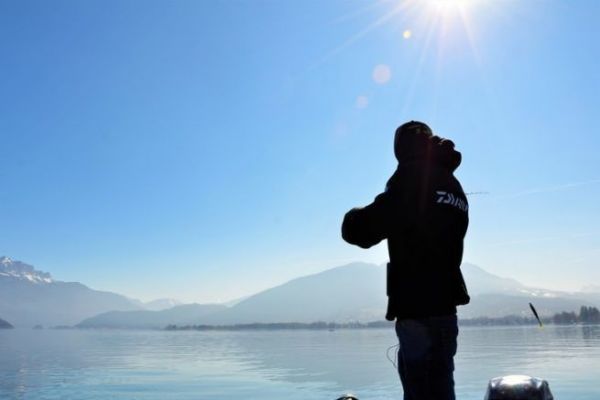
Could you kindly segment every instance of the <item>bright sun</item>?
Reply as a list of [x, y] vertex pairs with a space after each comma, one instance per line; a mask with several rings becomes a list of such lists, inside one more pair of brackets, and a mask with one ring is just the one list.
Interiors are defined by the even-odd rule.
[[474, 0], [427, 0], [428, 5], [431, 12], [437, 13], [442, 15], [450, 13], [465, 13], [470, 5], [471, 6]]
[[[424, 54], [432, 47], [438, 48], [439, 63], [443, 62], [442, 55], [446, 47], [462, 42], [471, 49], [475, 58], [479, 59], [477, 47], [477, 35], [472, 16], [473, 12], [485, 6], [489, 6], [493, 3], [501, 3], [490, 0], [379, 0], [349, 15], [354, 16], [370, 13], [374, 9], [378, 8], [382, 9], [377, 18], [349, 37], [337, 47], [331, 50], [319, 63], [345, 49], [375, 30], [383, 26], [391, 26], [393, 30], [398, 31], [398, 39], [406, 41], [418, 41]], [[340, 20], [348, 18], [344, 16]]]

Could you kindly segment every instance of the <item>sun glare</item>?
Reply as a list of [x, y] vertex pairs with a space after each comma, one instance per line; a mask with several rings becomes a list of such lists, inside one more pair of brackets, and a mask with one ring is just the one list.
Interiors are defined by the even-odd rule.
[[[447, 20], [453, 19], [454, 17], [458, 17], [464, 19], [464, 15], [468, 15], [469, 8], [473, 8], [475, 0], [429, 0], [426, 2], [427, 6], [427, 12], [435, 15], [440, 18], [442, 23], [447, 23]], [[467, 22], [463, 20], [463, 24]]]
[[473, 1], [465, 0], [428, 0], [428, 2], [439, 10], [442, 10], [450, 8], [457, 8], [464, 7], [468, 5], [468, 3], [470, 3]]
[[[501, 3], [487, 0], [380, 0], [367, 8], [362, 8], [351, 14], [337, 19], [336, 21], [344, 21], [349, 18], [357, 18], [363, 15], [370, 15], [370, 19], [365, 19], [365, 25], [357, 30], [313, 65], [314, 67], [341, 52], [378, 30], [384, 29], [393, 34], [387, 37], [395, 38], [399, 55], [403, 52], [404, 43], [410, 40], [412, 49], [417, 49], [421, 54], [414, 59], [416, 66], [413, 78], [409, 79], [410, 85], [406, 92], [405, 107], [412, 103], [416, 83], [420, 78], [426, 64], [433, 63], [436, 71], [429, 78], [436, 82], [442, 79], [445, 70], [444, 65], [450, 59], [456, 59], [457, 54], [466, 55], [470, 53], [472, 58], [479, 67], [483, 68], [483, 64], [479, 51], [477, 17], [487, 13]], [[379, 85], [386, 85], [391, 79], [391, 65], [378, 64], [372, 72], [372, 81]], [[371, 99], [359, 97], [356, 103], [357, 108], [365, 108]], [[373, 60], [375, 64], [380, 60]]]

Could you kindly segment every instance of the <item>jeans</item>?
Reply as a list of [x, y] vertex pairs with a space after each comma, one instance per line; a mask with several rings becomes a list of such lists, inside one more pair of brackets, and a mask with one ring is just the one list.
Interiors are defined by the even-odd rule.
[[412, 319], [401, 319], [396, 322], [396, 331], [400, 345], [398, 353], [398, 369], [404, 392], [404, 400], [455, 400], [453, 372], [454, 368], [453, 358], [456, 353], [458, 328], [456, 315], [441, 316]]

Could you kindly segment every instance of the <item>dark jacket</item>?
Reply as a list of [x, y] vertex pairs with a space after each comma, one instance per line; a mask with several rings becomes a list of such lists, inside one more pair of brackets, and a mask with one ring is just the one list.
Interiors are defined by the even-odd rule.
[[386, 190], [375, 198], [374, 202], [363, 208], [352, 209], [345, 216], [342, 226], [342, 237], [349, 243], [368, 248], [387, 238], [390, 261], [387, 280], [388, 310], [386, 316], [388, 320], [455, 314], [457, 305], [468, 304], [469, 298], [460, 269], [463, 252], [463, 241], [468, 227], [468, 202], [460, 184], [453, 174], [462, 159], [452, 142], [433, 136], [405, 147], [395, 155], [399, 158], [398, 168], [387, 183]]

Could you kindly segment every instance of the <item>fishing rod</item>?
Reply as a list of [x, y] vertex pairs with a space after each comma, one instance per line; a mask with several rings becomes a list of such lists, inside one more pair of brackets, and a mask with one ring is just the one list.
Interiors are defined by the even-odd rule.
[[534, 315], [536, 319], [539, 324], [540, 328], [544, 327], [543, 326], [542, 322], [537, 312], [537, 311], [531, 302], [529, 302], [529, 304], [530, 308]]

